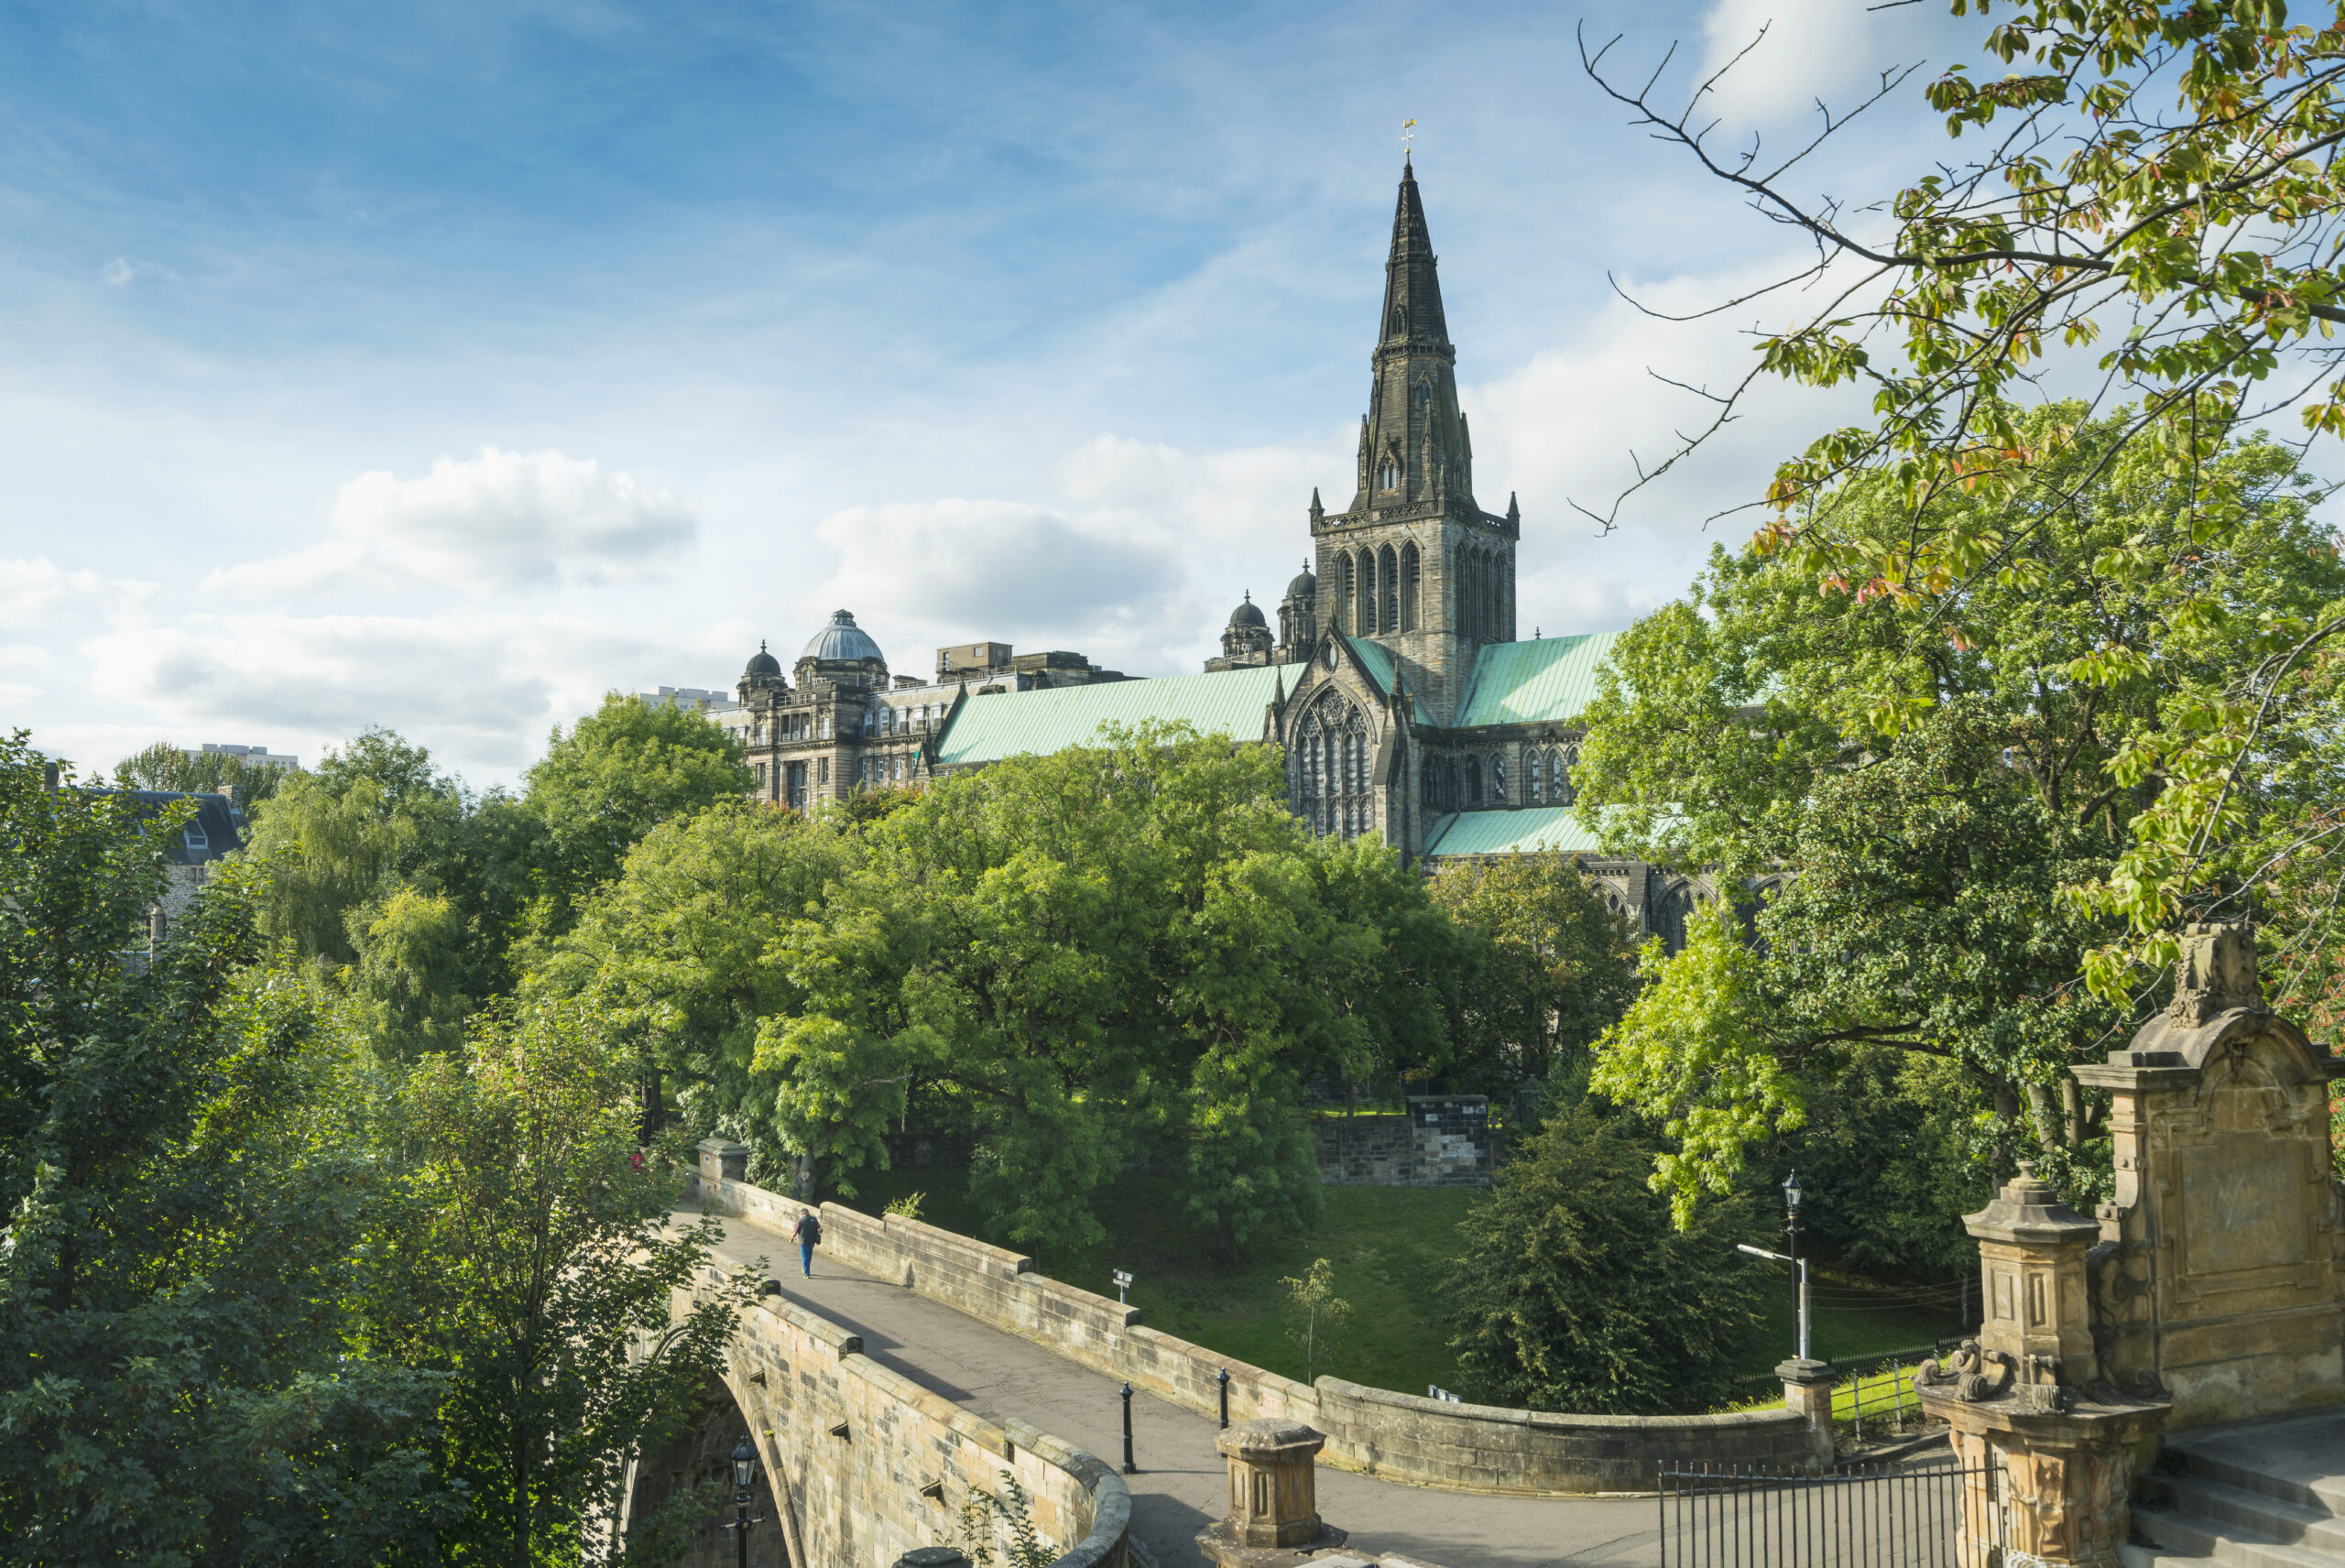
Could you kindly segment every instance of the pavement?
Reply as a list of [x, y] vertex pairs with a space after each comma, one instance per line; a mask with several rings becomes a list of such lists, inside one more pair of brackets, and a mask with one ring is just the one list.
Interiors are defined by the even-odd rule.
[[[862, 1337], [867, 1356], [989, 1421], [1014, 1416], [1114, 1464], [1121, 1460], [1119, 1382], [898, 1285], [855, 1272], [816, 1253], [813, 1279], [802, 1278], [795, 1246], [736, 1218], [719, 1216], [726, 1234], [716, 1250], [728, 1260], [764, 1261], [786, 1298]], [[1316, 1480], [1319, 1511], [1328, 1524], [1350, 1532], [1348, 1545], [1368, 1553], [1398, 1553], [1445, 1568], [1518, 1568], [1603, 1563], [1609, 1568], [1647, 1568], [1659, 1563], [1658, 1506], [1652, 1498], [1545, 1498], [1460, 1493], [1377, 1479], [1321, 1465]], [[1193, 1537], [1226, 1511], [1227, 1467], [1215, 1447], [1216, 1420], [1138, 1391], [1132, 1399], [1136, 1475], [1129, 1475], [1134, 1534], [1158, 1568], [1206, 1568]]]

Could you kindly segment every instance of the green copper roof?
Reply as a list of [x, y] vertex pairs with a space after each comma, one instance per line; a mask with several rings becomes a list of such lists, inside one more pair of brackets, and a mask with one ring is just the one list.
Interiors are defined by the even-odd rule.
[[1460, 727], [1523, 723], [1566, 723], [1576, 719], [1596, 692], [1596, 670], [1609, 654], [1620, 633], [1607, 632], [1488, 646], [1479, 652], [1468, 697], [1456, 723]]
[[944, 767], [986, 763], [1018, 755], [1046, 754], [1072, 746], [1096, 743], [1102, 724], [1135, 726], [1149, 721], [1184, 722], [1201, 734], [1222, 734], [1245, 742], [1260, 738], [1266, 710], [1285, 681], [1291, 687], [1293, 671], [1271, 666], [1180, 677], [972, 696], [953, 719], [940, 742], [939, 761]]
[[1467, 811], [1451, 815], [1434, 824], [1423, 852], [1430, 856], [1548, 853], [1601, 854], [1599, 840], [1575, 821], [1568, 806]]

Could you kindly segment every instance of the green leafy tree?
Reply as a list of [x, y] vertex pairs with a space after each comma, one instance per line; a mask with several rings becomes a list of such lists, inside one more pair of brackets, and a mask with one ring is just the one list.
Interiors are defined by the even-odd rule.
[[1003, 1235], [1020, 1243], [1081, 1246], [1097, 1238], [1088, 1194], [1151, 1141], [1185, 1160], [1188, 1214], [1235, 1248], [1263, 1225], [1307, 1216], [1318, 1192], [1300, 1105], [1302, 1078], [1326, 1069], [1361, 1073], [1378, 1053], [1442, 1061], [1450, 931], [1415, 878], [1380, 844], [1313, 842], [1287, 811], [1277, 755], [1176, 730], [1143, 730], [947, 779], [863, 831], [864, 857], [828, 895], [822, 914], [781, 931], [773, 955], [804, 996], [798, 1011], [763, 1022], [754, 1068], [776, 1083], [774, 1134], [844, 1184], [859, 1163], [885, 1159], [880, 1135], [919, 1090], [957, 1108], [978, 1135], [972, 1189]]
[[[1979, 133], [1968, 161], [1937, 162], [1881, 199], [1812, 200], [1794, 185], [1815, 144], [1774, 158], [1717, 153], [1705, 82], [1681, 112], [1655, 105], [1653, 86], [1605, 89], [1767, 216], [1812, 238], [1823, 304], [1762, 341], [1751, 376], [1718, 395], [1695, 446], [1729, 423], [1761, 377], [1871, 390], [1873, 422], [1826, 433], [1776, 467], [1759, 543], [1824, 593], [1889, 604], [1921, 634], [1969, 624], [1964, 606], [1994, 583], [2058, 615], [2071, 601], [2034, 566], [2046, 533], [2088, 528], [2102, 511], [2096, 479], [2112, 463], [2164, 478], [2167, 504], [2150, 527], [2118, 533], [2095, 560], [2095, 579], [2154, 609], [2049, 670], [2075, 704], [2126, 706], [2161, 677], [2176, 642], [2221, 641], [2231, 657], [2078, 771], [2082, 795], [2110, 789], [2125, 803], [2126, 835], [2105, 868], [2069, 884], [2073, 897], [2117, 928], [2086, 955], [2093, 989], [2125, 999], [2163, 984], [2179, 923], [2217, 913], [2301, 910], [2287, 886], [2325, 871], [2342, 845], [2328, 800], [2341, 708], [2334, 646], [2345, 618], [2332, 601], [2241, 603], [2237, 578], [2209, 566], [2251, 550], [2270, 509], [2231, 444], [2255, 419], [2296, 406], [2309, 439], [2345, 433], [2345, 389], [2329, 340], [2345, 315], [2340, 245], [2345, 20], [2331, 10], [2293, 26], [2281, 1], [2176, 6], [2142, 0], [2019, 0], [1980, 41], [2010, 73], [1984, 82], [1958, 65], [1920, 88], [1953, 139]], [[2103, 400], [2088, 418], [2031, 419], [2024, 406], [2046, 376], [2099, 384]], [[2324, 963], [2340, 947], [2323, 912], [2321, 935], [2296, 947]], [[1878, 98], [1903, 90], [1908, 71], [1883, 80]], [[1851, 119], [1827, 114], [1822, 139]]]
[[1461, 927], [1487, 939], [1473, 982], [1461, 996], [1458, 1053], [1467, 1072], [1479, 1068], [1500, 1094], [1545, 1080], [1586, 1051], [1622, 1014], [1637, 992], [1636, 951], [1626, 918], [1612, 909], [1573, 856], [1514, 855], [1445, 866], [1430, 883], [1434, 902]]
[[142, 821], [133, 800], [65, 779], [52, 791], [20, 731], [0, 747], [0, 1552], [10, 1561], [49, 1563], [392, 1563], [423, 1555], [449, 1501], [432, 1475], [430, 1376], [360, 1357], [344, 1287], [359, 1257], [382, 1179], [333, 1092], [342, 1058], [309, 989], [249, 969], [260, 951], [247, 892], [233, 873], [214, 877], [152, 953], [130, 950], [131, 931], [164, 886], [163, 850], [184, 807]]
[[[372, 1348], [442, 1378], [438, 1471], [466, 1497], [466, 1513], [439, 1534], [444, 1560], [523, 1564], [576, 1558], [593, 1519], [616, 1508], [628, 1454], [671, 1436], [694, 1416], [756, 1281], [749, 1270], [724, 1278], [708, 1266], [714, 1221], [679, 1233], [667, 1224], [675, 1181], [668, 1160], [639, 1150], [627, 1074], [594, 1040], [577, 1006], [538, 1006], [478, 1034], [465, 1056], [432, 1055], [415, 1065], [384, 1127], [404, 1167], [404, 1198], [381, 1224], [360, 1290]], [[696, 1284], [699, 1300], [671, 1332], [671, 1292]]]
[[568, 929], [577, 907], [593, 889], [617, 878], [628, 850], [660, 823], [746, 794], [752, 785], [738, 738], [694, 712], [613, 692], [595, 713], [581, 718], [566, 735], [556, 726], [545, 755], [527, 771], [524, 800], [544, 835], [530, 860], [549, 906], [544, 918], [552, 935]]
[[371, 910], [359, 939], [359, 960], [351, 977], [352, 1018], [377, 1054], [387, 1060], [409, 1061], [427, 1051], [453, 1051], [462, 1046], [464, 1022], [475, 1004], [465, 989], [478, 971], [465, 949], [470, 934], [452, 900], [443, 894], [426, 895], [403, 885]]
[[1314, 1383], [1319, 1365], [1334, 1349], [1352, 1310], [1349, 1302], [1336, 1295], [1332, 1266], [1326, 1258], [1314, 1259], [1302, 1277], [1283, 1277], [1280, 1282], [1287, 1293], [1286, 1310], [1290, 1320], [1289, 1336], [1302, 1358], [1303, 1383]]
[[[2000, 1159], [2022, 1138], [2081, 1201], [2104, 1180], [2097, 1103], [2077, 1097], [2067, 1066], [2114, 1046], [2131, 1017], [2122, 1002], [2078, 983], [2089, 953], [2121, 930], [2116, 918], [2061, 895], [2118, 866], [2153, 788], [2112, 779], [2109, 766], [2173, 708], [2218, 684], [2254, 638], [2262, 613], [2309, 609], [2345, 593], [2345, 579], [2290, 454], [2266, 441], [2239, 442], [2217, 465], [2259, 500], [2253, 521], [2194, 564], [2204, 597], [2232, 607], [2220, 622], [2165, 628], [2160, 659], [2124, 683], [2081, 684], [2067, 673], [2079, 658], [2150, 630], [2171, 608], [2166, 593], [2108, 564], [2127, 544], [2189, 528], [2177, 481], [2106, 424], [2075, 461], [2086, 506], [2048, 510], [2009, 573], [1943, 594], [1935, 625], [1884, 599], [1816, 594], [1806, 575], [1777, 554], [1718, 552], [1690, 602], [1657, 612], [1623, 637], [1589, 711], [1576, 809], [1613, 846], [1757, 881], [1764, 895], [1750, 932], [1717, 922], [1674, 959], [1649, 958], [1655, 981], [1601, 1048], [1596, 1088], [1648, 1114], [1684, 1141], [1662, 1170], [1684, 1211], [1698, 1190], [1730, 1191], [1746, 1149], [1800, 1120], [1864, 1048], [1881, 1046], [1958, 1064], [1989, 1103]], [[1895, 533], [1904, 516], [1890, 487], [1876, 484], [1870, 506], [1848, 501], [1842, 524]], [[2025, 417], [2023, 432], [2083, 415], [2065, 407]]]
[[271, 797], [290, 770], [281, 764], [256, 761], [233, 753], [199, 752], [191, 756], [169, 741], [158, 741], [115, 765], [115, 780], [125, 788], [177, 792], [218, 792], [234, 786], [239, 803], [248, 809]]
[[1725, 1402], [1761, 1327], [1749, 1271], [1734, 1250], [1740, 1216], [1729, 1203], [1706, 1207], [1686, 1230], [1673, 1227], [1666, 1203], [1646, 1182], [1653, 1149], [1625, 1117], [1599, 1116], [1585, 1100], [1565, 1105], [1502, 1169], [1489, 1196], [1475, 1207], [1462, 1225], [1466, 1246], [1444, 1290], [1464, 1389], [1484, 1402], [1551, 1410], [1651, 1415], [1697, 1411]]
[[725, 800], [697, 813], [660, 822], [629, 851], [620, 877], [595, 895], [530, 984], [531, 994], [586, 996], [614, 1039], [632, 1042], [655, 1095], [661, 1082], [672, 1084], [693, 1130], [746, 1138], [772, 1126], [774, 1083], [750, 1073], [759, 1028], [768, 1019], [793, 1015], [802, 1004], [802, 989], [770, 954], [780, 933], [797, 922], [821, 917], [823, 892], [856, 862], [860, 841], [832, 818], [813, 819], [746, 801]]

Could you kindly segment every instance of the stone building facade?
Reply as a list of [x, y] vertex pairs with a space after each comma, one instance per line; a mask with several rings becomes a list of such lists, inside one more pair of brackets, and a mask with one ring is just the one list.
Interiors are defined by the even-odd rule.
[[1705, 878], [1602, 854], [1569, 814], [1583, 711], [1616, 636], [1604, 632], [1517, 640], [1516, 571], [1522, 515], [1511, 493], [1502, 513], [1480, 506], [1429, 229], [1413, 170], [1403, 164], [1349, 504], [1330, 513], [1314, 489], [1306, 514], [1310, 555], [1270, 614], [1247, 593], [1222, 631], [1222, 651], [1199, 676], [1134, 681], [1069, 652], [1013, 657], [1007, 644], [975, 642], [938, 650], [935, 677], [891, 676], [879, 648], [844, 609], [807, 646], [790, 680], [762, 648], [742, 676], [739, 708], [721, 720], [743, 733], [760, 798], [801, 808], [871, 785], [921, 782], [943, 771], [1093, 740], [1101, 724], [1173, 721], [1283, 747], [1292, 808], [1320, 834], [1378, 834], [1412, 858], [1467, 859], [1522, 853], [1578, 854], [1621, 912], [1675, 944], [1692, 910], [1716, 892]]

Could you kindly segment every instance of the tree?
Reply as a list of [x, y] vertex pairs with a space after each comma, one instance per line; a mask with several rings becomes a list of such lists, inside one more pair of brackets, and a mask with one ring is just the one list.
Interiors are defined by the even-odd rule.
[[1314, 1259], [1303, 1277], [1285, 1277], [1279, 1281], [1288, 1293], [1289, 1336], [1301, 1355], [1304, 1384], [1314, 1383], [1319, 1361], [1329, 1353], [1351, 1311], [1349, 1302], [1335, 1295], [1332, 1267], [1326, 1258]]
[[1440, 994], [1447, 929], [1415, 878], [1382, 845], [1312, 841], [1287, 810], [1277, 755], [1177, 729], [1148, 729], [945, 779], [863, 831], [864, 855], [827, 895], [822, 914], [780, 931], [773, 956], [804, 995], [797, 1012], [762, 1023], [754, 1069], [772, 1077], [777, 1137], [845, 1181], [860, 1162], [885, 1160], [879, 1135], [918, 1094], [963, 1116], [979, 1137], [972, 1189], [1007, 1238], [1029, 1245], [1085, 1245], [1097, 1236], [1088, 1196], [1135, 1149], [1157, 1146], [1184, 1164], [1188, 1214], [1235, 1248], [1263, 1225], [1307, 1216], [1317, 1198], [1314, 1165], [1300, 1113], [1302, 1078], [1321, 1070], [1363, 1072], [1376, 1051], [1437, 1062], [1445, 1050]]
[[[675, 1083], [687, 1121], [697, 1131], [750, 1139], [772, 1127], [775, 1083], [750, 1072], [760, 1025], [800, 1010], [803, 991], [769, 955], [780, 933], [798, 921], [820, 918], [823, 892], [857, 861], [860, 840], [839, 823], [745, 801], [725, 800], [698, 813], [660, 822], [628, 852], [622, 875], [585, 903], [577, 924], [529, 983], [530, 995], [585, 995], [613, 1038], [635, 1045], [644, 1072]], [[658, 1079], [646, 1078], [656, 1097]]]
[[431, 1377], [359, 1356], [343, 1284], [355, 1266], [381, 1177], [338, 1107], [333, 1085], [343, 1060], [311, 992], [291, 979], [258, 976], [250, 895], [233, 870], [213, 877], [152, 953], [130, 950], [132, 931], [164, 887], [163, 853], [186, 808], [147, 817], [128, 797], [64, 780], [51, 790], [21, 731], [0, 745], [0, 1556], [28, 1562], [389, 1563], [422, 1555], [448, 1501], [431, 1473]]
[[543, 847], [533, 859], [541, 893], [550, 900], [548, 933], [567, 930], [576, 908], [593, 889], [617, 877], [628, 850], [660, 822], [746, 794], [752, 785], [739, 739], [697, 713], [613, 692], [595, 713], [581, 718], [566, 735], [558, 725], [550, 737], [547, 753], [526, 774], [525, 803], [542, 827]]
[[1445, 1287], [1452, 1339], [1466, 1388], [1485, 1402], [1553, 1410], [1645, 1414], [1692, 1412], [1724, 1402], [1761, 1327], [1749, 1272], [1734, 1250], [1743, 1216], [1729, 1203], [1706, 1208], [1687, 1229], [1672, 1228], [1667, 1206], [1644, 1181], [1653, 1150], [1626, 1117], [1602, 1116], [1583, 1099], [1564, 1105], [1500, 1172], [1496, 1185], [1462, 1225], [1466, 1246]]
[[[1758, 542], [1828, 592], [1885, 602], [1926, 628], [1989, 582], [2059, 595], [2029, 564], [2041, 534], [2090, 508], [2093, 483], [2112, 464], [2165, 475], [2174, 505], [2166, 527], [2114, 540], [2099, 561], [2101, 577], [2158, 604], [2159, 613], [2069, 659], [2057, 674], [2079, 702], [2121, 696], [2155, 674], [2169, 639], [2228, 632], [2233, 658], [2216, 678], [2167, 704], [2092, 770], [2132, 804], [2131, 826], [2110, 866], [2067, 889], [2089, 910], [2121, 923], [2084, 965], [2095, 991], [2121, 998], [2161, 984], [2179, 923], [2221, 911], [2290, 907], [2285, 887], [2337, 855], [2345, 836], [2304, 763], [2339, 733], [2334, 641], [2345, 620], [2331, 604], [2241, 607], [2201, 562], [2236, 550], [2263, 517], [2250, 477], [2225, 463], [2236, 433], [2266, 414], [2298, 406], [2308, 437], [2345, 432], [2345, 391], [2329, 340], [2345, 313], [2339, 246], [2345, 18], [2292, 27], [2280, 0], [2175, 7], [2141, 0], [2021, 0], [1982, 42], [2015, 73], [1984, 83], [1957, 66], [1924, 88], [1951, 136], [1987, 135], [1969, 163], [1935, 168], [1884, 201], [1808, 201], [1789, 182], [1816, 141], [1772, 162], [1713, 150], [1700, 89], [1681, 114], [1604, 80], [1600, 49], [1586, 64], [1636, 119], [1816, 247], [1800, 279], [1823, 279], [1825, 305], [1762, 343], [1759, 366], [1723, 395], [1690, 448], [1729, 421], [1761, 376], [1872, 388], [1874, 424], [1827, 433], [1776, 468]], [[2091, 378], [2104, 389], [2094, 418], [2028, 421], [2022, 405], [2054, 373]], [[1907, 73], [1893, 73], [1860, 110], [1900, 89]], [[1879, 528], [1875, 506], [1893, 502], [1900, 526]], [[1818, 142], [1849, 123], [1827, 114]]]
[[1625, 918], [1612, 909], [1573, 856], [1514, 855], [1444, 867], [1430, 883], [1434, 902], [1460, 926], [1487, 939], [1475, 980], [1461, 997], [1460, 1058], [1489, 1073], [1500, 1094], [1545, 1081], [1616, 1022], [1637, 992], [1634, 947]]
[[202, 751], [191, 755], [169, 741], [158, 741], [115, 765], [115, 780], [123, 788], [175, 792], [218, 792], [233, 785], [239, 803], [248, 809], [271, 797], [290, 770], [285, 765], [251, 759], [234, 753]]
[[[747, 1269], [721, 1281], [707, 1267], [714, 1221], [679, 1233], [667, 1225], [675, 1182], [669, 1158], [647, 1158], [638, 1148], [627, 1073], [597, 1044], [575, 1005], [545, 1005], [479, 1031], [466, 1055], [435, 1054], [418, 1062], [402, 1086], [384, 1132], [405, 1163], [405, 1197], [381, 1225], [362, 1289], [372, 1346], [443, 1378], [438, 1469], [466, 1498], [465, 1517], [442, 1530], [439, 1547], [449, 1561], [527, 1563], [576, 1556], [591, 1519], [616, 1508], [628, 1454], [671, 1435], [694, 1416], [757, 1281]], [[671, 1333], [671, 1292], [695, 1285], [700, 1297]]]
[[[2120, 932], [2117, 920], [2062, 892], [2112, 874], [2154, 790], [2108, 772], [2136, 739], [2222, 681], [2254, 641], [2262, 615], [2308, 613], [2345, 593], [2345, 580], [2289, 453], [2264, 440], [2233, 443], [2209, 467], [2256, 501], [2254, 517], [2195, 560], [2196, 593], [2224, 615], [2157, 632], [2161, 656], [2123, 682], [2079, 683], [2067, 671], [2103, 647], [2145, 635], [2172, 607], [2168, 592], [2109, 563], [2132, 539], [2162, 543], [2187, 528], [2188, 495], [2111, 419], [2075, 439], [2078, 504], [2049, 509], [2006, 574], [1948, 589], [1929, 624], [1884, 599], [1816, 594], [1805, 572], [1776, 553], [1718, 554], [1689, 601], [1655, 613], [1623, 637], [1589, 711], [1576, 809], [1613, 846], [1761, 884], [1749, 952], [1740, 925], [1721, 920], [1674, 959], [1650, 961], [1658, 978], [1601, 1049], [1596, 1085], [1685, 1138], [1664, 1171], [1680, 1202], [1732, 1188], [1745, 1149], [1798, 1120], [1863, 1049], [1881, 1046], [1957, 1063], [1991, 1103], [2001, 1140], [2030, 1137], [2048, 1171], [2083, 1200], [2103, 1182], [2097, 1101], [2078, 1098], [2067, 1066], [2112, 1048], [2130, 1023], [2128, 1005], [2077, 983], [2089, 953]], [[1872, 494], [1841, 503], [1842, 528], [1895, 534], [1905, 523], [1889, 485], [1857, 481]], [[2025, 435], [2084, 413], [2062, 406], [2021, 419]]]

